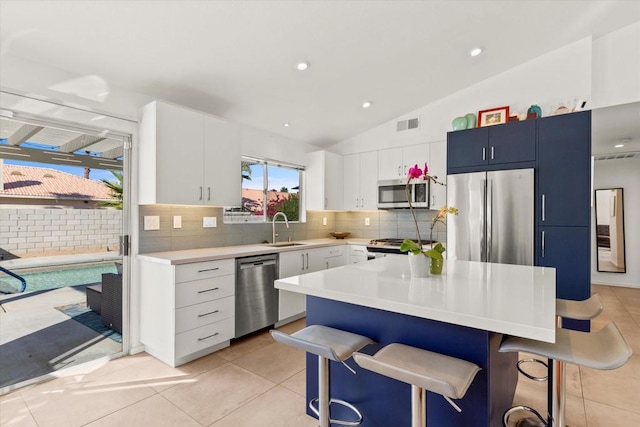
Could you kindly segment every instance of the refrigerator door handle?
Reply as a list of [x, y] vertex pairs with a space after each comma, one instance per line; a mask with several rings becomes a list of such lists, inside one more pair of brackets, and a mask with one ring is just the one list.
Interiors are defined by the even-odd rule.
[[542, 231], [541, 242], [541, 257], [544, 258], [545, 256], [545, 231]]
[[486, 226], [487, 230], [486, 235], [486, 253], [486, 262], [492, 262], [492, 236], [493, 214], [492, 210], [493, 198], [493, 179], [488, 179], [486, 182]]
[[487, 215], [486, 211], [487, 203], [487, 179], [480, 179], [481, 193], [482, 194], [481, 199], [482, 206], [481, 213], [481, 223], [482, 225], [480, 231], [481, 234], [480, 239], [480, 262], [487, 262], [487, 229], [486, 225]]
[[545, 216], [546, 206], [546, 199], [545, 194], [542, 194], [541, 214], [541, 218], [544, 223], [545, 220]]

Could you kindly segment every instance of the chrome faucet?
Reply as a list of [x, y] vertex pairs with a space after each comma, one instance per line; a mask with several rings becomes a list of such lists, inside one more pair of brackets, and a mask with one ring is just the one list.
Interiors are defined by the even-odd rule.
[[275, 228], [276, 218], [281, 214], [284, 218], [285, 223], [287, 228], [289, 228], [288, 218], [284, 212], [278, 212], [273, 216], [272, 221], [272, 243], [277, 244], [276, 239], [278, 235], [276, 232], [276, 226]]

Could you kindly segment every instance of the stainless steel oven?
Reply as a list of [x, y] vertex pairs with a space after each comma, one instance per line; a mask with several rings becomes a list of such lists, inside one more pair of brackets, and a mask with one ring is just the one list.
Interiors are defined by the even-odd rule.
[[406, 180], [389, 180], [378, 182], [378, 200], [377, 207], [381, 209], [409, 208], [409, 197], [414, 208], [429, 208], [429, 191], [430, 193], [429, 181], [419, 181], [409, 183], [408, 188]]

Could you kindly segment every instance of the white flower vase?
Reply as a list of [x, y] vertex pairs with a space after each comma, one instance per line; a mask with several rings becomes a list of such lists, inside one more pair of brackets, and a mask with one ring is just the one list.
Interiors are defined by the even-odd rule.
[[411, 277], [418, 278], [425, 277], [429, 277], [430, 263], [430, 258], [422, 253], [416, 254], [409, 252], [408, 255], [411, 273]]

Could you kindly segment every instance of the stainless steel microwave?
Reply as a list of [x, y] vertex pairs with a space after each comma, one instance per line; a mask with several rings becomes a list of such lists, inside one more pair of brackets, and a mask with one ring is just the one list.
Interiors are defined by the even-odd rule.
[[430, 193], [429, 181], [416, 181], [409, 183], [407, 192], [407, 180], [388, 180], [378, 182], [378, 201], [377, 205], [378, 209], [408, 208], [409, 204], [407, 194], [409, 195], [413, 208], [429, 208], [429, 191]]

